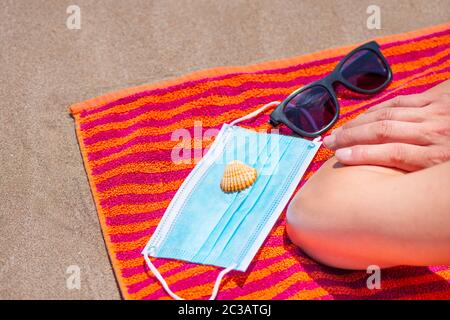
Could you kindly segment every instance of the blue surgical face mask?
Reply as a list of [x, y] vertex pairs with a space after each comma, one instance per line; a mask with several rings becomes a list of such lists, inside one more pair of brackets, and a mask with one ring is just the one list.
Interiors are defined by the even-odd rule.
[[[255, 116], [277, 102], [273, 102], [252, 113], [229, 124], [224, 124], [208, 151], [185, 180], [172, 200], [157, 228], [142, 253], [149, 267], [171, 297], [182, 299], [173, 293], [149, 258], [153, 257], [177, 259], [199, 264], [212, 265], [225, 268], [218, 276], [211, 299], [215, 299], [222, 277], [230, 270], [245, 271], [288, 202], [297, 185], [321, 144], [318, 140], [310, 141], [296, 137], [269, 133], [260, 133], [235, 126], [239, 122]], [[237, 160], [256, 169], [258, 174], [256, 181], [248, 188], [236, 193], [226, 193], [222, 191], [220, 184], [226, 164], [233, 160]]]

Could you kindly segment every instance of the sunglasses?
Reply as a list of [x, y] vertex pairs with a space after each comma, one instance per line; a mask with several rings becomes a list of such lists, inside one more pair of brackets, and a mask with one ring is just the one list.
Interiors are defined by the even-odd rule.
[[334, 87], [335, 83], [340, 83], [350, 90], [358, 93], [367, 94], [373, 94], [379, 92], [391, 82], [392, 78], [392, 71], [387, 61], [381, 52], [377, 43], [374, 40], [355, 49], [342, 59], [331, 73], [323, 79], [316, 81], [293, 92], [286, 99], [280, 103], [270, 115], [270, 124], [275, 127], [283, 123], [296, 133], [302, 136], [310, 137], [314, 137], [318, 136], [329, 129], [337, 120], [339, 116], [339, 105]]

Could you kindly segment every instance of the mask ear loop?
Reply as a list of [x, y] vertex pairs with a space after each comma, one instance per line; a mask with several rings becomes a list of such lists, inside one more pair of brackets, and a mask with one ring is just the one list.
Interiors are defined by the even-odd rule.
[[315, 143], [321, 143], [322, 141], [322, 136], [317, 136], [319, 137], [314, 138], [311, 142], [310, 146], [313, 147], [315, 146]]
[[[167, 283], [163, 277], [158, 270], [151, 261], [149, 257], [148, 252], [144, 252], [143, 255], [147, 265], [158, 280], [166, 292], [171, 297], [176, 300], [185, 300], [174, 293], [169, 287]], [[225, 275], [237, 266], [234, 264], [220, 272], [216, 280], [209, 300], [215, 300], [219, 290], [220, 285], [222, 280]]]
[[254, 117], [258, 115], [270, 107], [275, 106], [273, 105], [278, 105], [282, 102], [278, 101], [273, 101], [266, 104], [260, 108], [240, 118], [236, 119], [230, 123], [230, 126], [232, 126], [238, 123]]
[[[279, 105], [282, 102], [278, 101], [273, 101], [264, 105], [260, 108], [240, 118], [236, 119], [228, 125], [232, 126], [240, 122], [247, 120], [256, 116], [263, 112], [270, 107]], [[323, 137], [319, 136], [314, 139], [313, 139], [311, 143], [311, 147], [312, 147], [316, 144], [313, 143], [318, 143], [322, 141], [322, 138]]]

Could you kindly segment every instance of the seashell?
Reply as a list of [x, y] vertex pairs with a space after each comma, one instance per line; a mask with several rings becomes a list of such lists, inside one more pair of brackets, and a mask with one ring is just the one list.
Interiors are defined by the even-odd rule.
[[245, 189], [251, 186], [256, 181], [257, 175], [257, 170], [239, 161], [236, 160], [229, 162], [225, 168], [223, 176], [221, 181], [220, 186], [223, 191], [228, 193], [233, 192], [237, 192]]

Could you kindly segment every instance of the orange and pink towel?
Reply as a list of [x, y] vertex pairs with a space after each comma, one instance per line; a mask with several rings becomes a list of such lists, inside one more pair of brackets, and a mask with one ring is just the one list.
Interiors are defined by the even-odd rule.
[[[165, 291], [147, 268], [140, 252], [150, 238], [170, 201], [195, 164], [176, 164], [171, 161], [171, 151], [180, 141], [171, 141], [171, 133], [177, 129], [187, 129], [193, 134], [194, 121], [202, 121], [203, 130], [218, 128], [224, 123], [242, 116], [273, 100], [281, 100], [294, 90], [326, 75], [353, 46], [351, 46], [289, 59], [239, 67], [225, 67], [202, 71], [172, 80], [123, 90], [73, 105], [71, 111], [75, 119], [78, 139], [106, 244], [122, 294], [127, 299], [168, 299]], [[288, 240], [285, 230], [285, 216], [283, 212], [246, 273], [233, 271], [223, 280], [218, 299], [411, 299], [450, 298], [450, 266], [410, 267], [398, 267], [382, 271], [382, 290], [369, 290], [366, 285], [367, 273], [340, 271], [319, 264], [305, 255]], [[341, 116], [336, 127], [374, 105], [397, 95], [421, 92], [450, 77], [450, 24], [404, 34], [376, 39], [393, 70], [393, 82], [382, 93], [364, 98], [340, 96]], [[209, 296], [219, 271], [216, 267], [197, 265], [172, 260], [155, 259], [155, 264], [177, 295], [190, 299], [203, 299]], [[326, 148], [321, 148], [298, 188], [332, 155]], [[269, 129], [267, 113], [244, 124], [246, 128]], [[207, 147], [211, 141], [205, 141], [201, 148]], [[288, 129], [282, 129], [283, 133], [291, 134]]]

